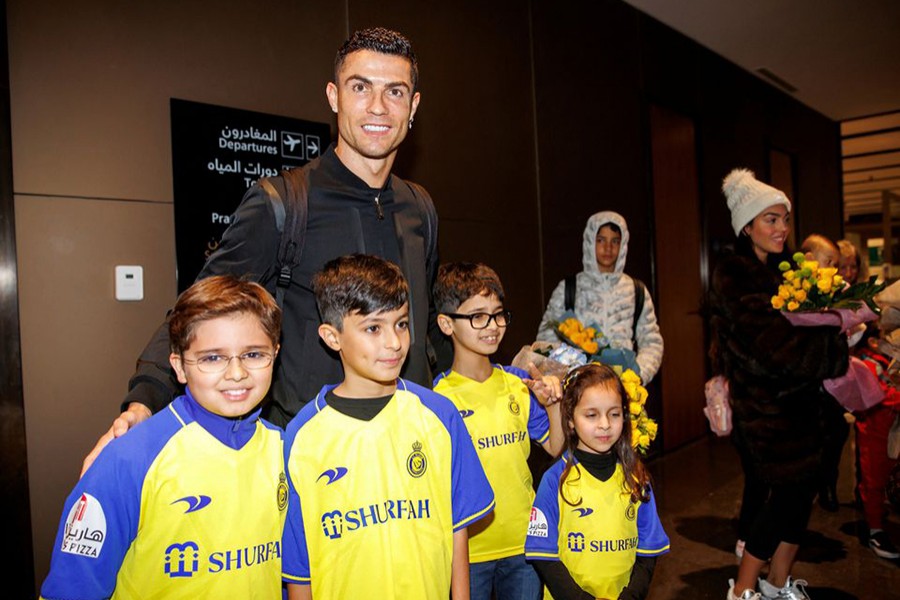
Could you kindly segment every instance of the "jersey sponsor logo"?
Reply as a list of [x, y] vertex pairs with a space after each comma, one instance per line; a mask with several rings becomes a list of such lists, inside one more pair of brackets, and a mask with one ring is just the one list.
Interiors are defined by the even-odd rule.
[[637, 511], [635, 503], [631, 502], [625, 509], [625, 514], [626, 518], [630, 521], [634, 521], [636, 518], [636, 511]]
[[279, 481], [276, 494], [276, 500], [279, 512], [283, 512], [286, 509], [288, 500], [288, 488], [284, 472], [279, 473]]
[[171, 505], [174, 505], [179, 502], [184, 502], [188, 505], [184, 513], [187, 514], [193, 512], [198, 511], [207, 506], [211, 503], [211, 497], [203, 495], [199, 495], [197, 496], [189, 496], [178, 499], [172, 502]]
[[589, 544], [590, 552], [619, 552], [632, 550], [637, 548], [639, 538], [635, 536], [631, 538], [627, 538], [604, 540], [591, 540]]
[[182, 543], [173, 543], [165, 550], [164, 569], [164, 573], [171, 578], [190, 577], [199, 570], [199, 547], [194, 541], [189, 541]]
[[466, 409], [464, 410], [460, 410], [458, 411], [461, 417], [464, 419], [474, 415], [474, 410]]
[[316, 480], [317, 482], [324, 477], [327, 479], [325, 485], [329, 485], [337, 481], [343, 477], [348, 473], [348, 469], [345, 467], [336, 467], [332, 469], [328, 469], [319, 475], [319, 476]]
[[491, 435], [479, 438], [476, 442], [477, 449], [482, 450], [513, 444], [520, 443], [527, 440], [528, 435], [526, 431], [515, 431], [508, 433]]
[[582, 518], [587, 516], [593, 513], [595, 511], [591, 508], [576, 508], [572, 511], [578, 513], [579, 518]]
[[532, 506], [527, 534], [528, 536], [535, 537], [540, 537], [544, 538], [548, 537], [548, 531], [549, 529], [547, 519], [543, 512], [539, 509]]
[[511, 413], [516, 416], [520, 414], [520, 407], [514, 396], [510, 394], [510, 399], [508, 404], [508, 408]]
[[[212, 574], [243, 569], [266, 563], [272, 560], [281, 558], [281, 544], [280, 539], [263, 543], [234, 549], [214, 551], [205, 556], [202, 568], [205, 572]], [[171, 578], [189, 578], [201, 571], [201, 550], [196, 542], [189, 540], [184, 542], [174, 543], [166, 548], [164, 562], [164, 573]]]
[[570, 532], [567, 536], [567, 543], [568, 549], [572, 552], [580, 553], [585, 549], [585, 537], [583, 533], [577, 532]]
[[383, 524], [393, 520], [431, 519], [430, 508], [430, 500], [426, 498], [417, 500], [409, 499], [388, 500], [355, 509], [344, 511], [337, 509], [323, 513], [321, 517], [321, 523], [324, 535], [330, 539], [339, 539], [348, 534], [371, 526]]
[[65, 524], [62, 543], [60, 548], [62, 552], [93, 558], [97, 558], [102, 550], [106, 534], [106, 521], [103, 507], [95, 497], [83, 492], [79, 499], [70, 510]]
[[419, 478], [426, 472], [427, 466], [427, 459], [425, 455], [422, 451], [423, 446], [419, 441], [415, 441], [412, 446], [413, 450], [408, 457], [406, 463], [407, 470], [410, 475], [415, 478]]

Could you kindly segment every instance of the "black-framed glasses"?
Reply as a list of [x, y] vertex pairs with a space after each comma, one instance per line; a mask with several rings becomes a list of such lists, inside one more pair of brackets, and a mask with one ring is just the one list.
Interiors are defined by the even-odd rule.
[[498, 327], [504, 328], [508, 326], [511, 321], [511, 312], [508, 310], [502, 310], [492, 314], [481, 312], [470, 314], [448, 313], [441, 313], [453, 319], [468, 319], [473, 329], [483, 329], [487, 328], [492, 320], [495, 322]]
[[274, 357], [272, 353], [261, 351], [249, 351], [238, 355], [229, 356], [218, 354], [212, 354], [203, 356], [195, 360], [181, 359], [186, 364], [192, 364], [197, 366], [198, 370], [205, 373], [220, 373], [225, 371], [230, 364], [232, 359], [239, 359], [243, 367], [249, 369], [260, 369], [268, 367], [272, 364]]

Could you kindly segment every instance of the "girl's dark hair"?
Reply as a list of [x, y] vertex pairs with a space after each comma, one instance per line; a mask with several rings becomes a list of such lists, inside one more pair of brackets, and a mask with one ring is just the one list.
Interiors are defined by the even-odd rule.
[[571, 506], [577, 506], [582, 503], [580, 498], [573, 502], [566, 497], [564, 483], [573, 467], [580, 478], [580, 467], [574, 463], [573, 456], [579, 440], [573, 425], [575, 410], [584, 392], [590, 387], [601, 386], [617, 394], [621, 401], [623, 416], [623, 431], [611, 450], [617, 454], [617, 462], [622, 465], [624, 473], [624, 491], [630, 495], [632, 502], [649, 501], [650, 475], [632, 445], [632, 416], [629, 410], [629, 399], [618, 375], [609, 367], [596, 362], [573, 369], [565, 378], [563, 394], [560, 406], [560, 417], [566, 432], [565, 449], [570, 457], [560, 477], [559, 492], [564, 501]]

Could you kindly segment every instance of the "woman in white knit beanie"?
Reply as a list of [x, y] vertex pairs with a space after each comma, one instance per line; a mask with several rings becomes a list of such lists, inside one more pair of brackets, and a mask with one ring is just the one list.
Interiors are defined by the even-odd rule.
[[[789, 234], [791, 203], [783, 192], [757, 180], [748, 169], [735, 169], [722, 182], [737, 240], [734, 253], [719, 260], [713, 275], [709, 303], [713, 340], [712, 356], [717, 372], [728, 379], [733, 411], [733, 438], [745, 472], [745, 491], [739, 523], [739, 536], [746, 540], [736, 581], [731, 580], [727, 600], [807, 599], [804, 581], [791, 579], [791, 573], [819, 484], [823, 443], [822, 412], [826, 402], [833, 402], [821, 389], [821, 380], [842, 375], [847, 369], [848, 352], [846, 338], [836, 327], [794, 327], [770, 305], [781, 279], [777, 264], [788, 257], [786, 242]], [[766, 579], [759, 578], [768, 561], [769, 567]]]

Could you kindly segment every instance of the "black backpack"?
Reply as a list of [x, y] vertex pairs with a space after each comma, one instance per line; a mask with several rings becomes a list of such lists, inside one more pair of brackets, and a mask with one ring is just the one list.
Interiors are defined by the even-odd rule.
[[[305, 167], [283, 170], [280, 177], [262, 178], [259, 183], [268, 196], [275, 215], [277, 229], [281, 233], [276, 263], [270, 273], [276, 277], [275, 297], [278, 305], [283, 308], [284, 295], [291, 284], [292, 271], [301, 262], [308, 218], [309, 168], [315, 163], [311, 163]], [[425, 201], [427, 194], [421, 186], [412, 182], [400, 179], [410, 190], [412, 196], [425, 218], [426, 230], [425, 249], [430, 248], [434, 240], [436, 225], [436, 215], [433, 204]]]
[[[638, 350], [637, 333], [637, 327], [643, 308], [645, 301], [646, 287], [639, 279], [632, 277], [634, 286], [635, 300], [635, 307], [632, 326], [632, 340], [636, 351]], [[571, 275], [565, 279], [564, 298], [564, 310], [569, 311], [574, 310], [576, 291], [576, 275]]]

